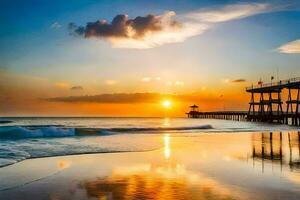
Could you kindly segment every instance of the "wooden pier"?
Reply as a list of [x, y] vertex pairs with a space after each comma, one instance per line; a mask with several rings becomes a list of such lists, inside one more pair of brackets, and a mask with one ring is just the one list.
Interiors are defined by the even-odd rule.
[[[289, 124], [299, 126], [300, 124], [300, 114], [299, 110], [300, 100], [300, 77], [290, 79], [272, 83], [260, 84], [246, 88], [246, 92], [251, 93], [251, 99], [249, 103], [249, 108], [247, 118], [250, 121], [273, 122]], [[283, 110], [283, 106], [284, 104], [282, 94], [282, 90], [287, 90], [288, 96], [285, 102], [286, 107], [286, 111]]]
[[[265, 83], [267, 84], [260, 83], [257, 85], [246, 88], [246, 92], [251, 94], [248, 111], [234, 111], [212, 112], [200, 112], [197, 105], [190, 106], [191, 110], [187, 113], [186, 113], [189, 118], [204, 118], [221, 119], [228, 120], [245, 121], [243, 120], [258, 122], [282, 123], [291, 125], [300, 126], [300, 108], [299, 110], [300, 102], [300, 77], [294, 78], [277, 82]], [[282, 95], [282, 90], [286, 90], [287, 95], [285, 103], [284, 103]]]
[[187, 113], [186, 113], [189, 118], [203, 118], [217, 119], [230, 120], [239, 121], [243, 121], [247, 120], [247, 112], [245, 111], [232, 111], [214, 112], [203, 112], [195, 111], [191, 111]]

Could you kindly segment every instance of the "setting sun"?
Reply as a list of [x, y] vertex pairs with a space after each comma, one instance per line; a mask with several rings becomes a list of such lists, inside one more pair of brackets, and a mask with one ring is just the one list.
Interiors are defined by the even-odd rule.
[[163, 107], [168, 108], [170, 108], [172, 105], [171, 101], [167, 100], [164, 100], [162, 103]]

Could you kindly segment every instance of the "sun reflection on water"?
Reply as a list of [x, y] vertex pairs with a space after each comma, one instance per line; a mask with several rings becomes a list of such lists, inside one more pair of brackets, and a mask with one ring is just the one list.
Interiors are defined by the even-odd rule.
[[[124, 199], [128, 200], [137, 199], [162, 199], [166, 200], [189, 199], [213, 199], [217, 200], [226, 199], [234, 199], [235, 193], [232, 188], [222, 185], [217, 181], [205, 176], [200, 173], [195, 173], [186, 169], [185, 165], [166, 163], [158, 166], [152, 165], [151, 166], [150, 170], [133, 166], [132, 170], [127, 171], [114, 171], [112, 175], [108, 177], [98, 178], [87, 181], [81, 184], [86, 191], [87, 196], [102, 199], [112, 199], [119, 200]], [[240, 194], [237, 196], [244, 196]]]
[[164, 118], [163, 125], [165, 127], [170, 127], [170, 119], [168, 118]]
[[165, 134], [163, 140], [164, 138], [164, 155], [165, 159], [169, 159], [171, 155], [170, 140], [170, 134]]

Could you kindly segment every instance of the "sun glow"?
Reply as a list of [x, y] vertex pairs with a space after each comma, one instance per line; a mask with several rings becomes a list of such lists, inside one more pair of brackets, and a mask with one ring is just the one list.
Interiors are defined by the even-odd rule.
[[165, 108], [170, 108], [172, 105], [171, 101], [167, 100], [165, 100], [162, 102], [162, 106]]
[[167, 159], [169, 159], [171, 155], [170, 140], [170, 136], [169, 134], [165, 134], [163, 140], [164, 138], [164, 157]]

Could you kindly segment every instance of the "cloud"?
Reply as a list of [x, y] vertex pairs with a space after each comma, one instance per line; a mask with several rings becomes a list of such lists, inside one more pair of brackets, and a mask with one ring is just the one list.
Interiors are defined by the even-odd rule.
[[150, 77], [144, 77], [140, 80], [143, 82], [149, 82], [153, 79]]
[[230, 82], [230, 79], [222, 79], [221, 81], [227, 84]]
[[106, 80], [105, 83], [107, 85], [113, 85], [117, 84], [117, 81], [115, 80]]
[[81, 86], [74, 86], [70, 88], [70, 90], [74, 90], [78, 91], [79, 90], [83, 90], [83, 87]]
[[189, 102], [191, 101], [195, 102], [208, 100], [211, 101], [218, 100], [218, 98], [209, 97], [209, 98], [197, 95], [179, 95], [171, 94], [151, 93], [114, 93], [110, 94], [106, 94], [79, 96], [71, 96], [61, 97], [47, 98], [43, 100], [54, 102], [77, 103], [157, 103], [161, 101], [163, 99], [171, 99], [177, 101]]
[[175, 81], [174, 85], [179, 86], [183, 86], [185, 83], [182, 81]]
[[231, 81], [233, 83], [239, 83], [246, 82], [246, 79], [236, 79]]
[[56, 85], [55, 86], [63, 89], [70, 88], [70, 84], [65, 82], [58, 82], [54, 84]]
[[163, 80], [162, 79], [161, 77], [144, 77], [140, 80], [143, 82], [159, 81]]
[[[161, 40], [167, 39], [166, 36], [161, 35], [161, 33], [174, 33], [181, 29], [181, 23], [177, 22], [178, 21], [172, 19], [173, 15], [174, 17], [176, 12], [170, 11], [160, 15], [154, 15], [150, 14], [146, 16], [139, 16], [133, 19], [129, 19], [127, 15], [123, 14], [120, 14], [114, 17], [111, 23], [105, 20], [99, 20], [95, 22], [88, 22], [86, 26], [78, 26], [73, 23], [69, 23], [69, 29], [73, 35], [77, 35], [82, 36], [86, 38], [95, 38], [108, 40], [112, 43], [114, 47], [137, 48], [150, 48], [156, 44], [149, 40], [155, 39], [155, 42], [164, 42]], [[164, 38], [158, 38], [163, 36]]]
[[93, 38], [105, 40], [110, 42], [114, 48], [130, 48], [143, 49], [152, 48], [166, 44], [182, 42], [191, 37], [199, 35], [209, 29], [214, 25], [218, 23], [247, 17], [261, 13], [272, 11], [273, 8], [268, 4], [260, 3], [251, 3], [247, 4], [237, 4], [211, 9], [203, 9], [196, 11], [179, 15], [172, 11], [168, 11], [161, 15], [154, 15], [150, 14], [146, 16], [139, 16], [133, 19], [129, 19], [127, 15], [124, 14], [116, 15], [110, 23], [106, 20], [99, 20], [95, 22], [89, 22], [84, 26], [78, 26], [74, 23], [70, 23], [69, 26], [70, 34], [73, 35], [81, 36], [87, 39]]
[[50, 27], [53, 29], [57, 29], [61, 28], [62, 25], [60, 23], [56, 22], [53, 23], [53, 25], [52, 23]]
[[117, 93], [113, 94], [105, 94], [86, 96], [79, 96], [59, 97], [45, 99], [49, 101], [60, 102], [67, 102], [71, 103], [78, 102], [87, 102], [108, 103], [127, 103], [148, 102], [153, 102], [159, 95], [160, 94], [152, 93]]
[[222, 7], [218, 9], [210, 10], [201, 10], [193, 12], [187, 14], [186, 17], [198, 21], [209, 23], [217, 23], [222, 22], [239, 19], [247, 17], [261, 13], [267, 12], [272, 10], [272, 8], [269, 4], [257, 3], [254, 3], [250, 4], [239, 4], [229, 5]]
[[283, 45], [278, 48], [277, 50], [282, 53], [293, 54], [299, 54], [300, 52], [300, 39], [298, 40], [296, 40]]

